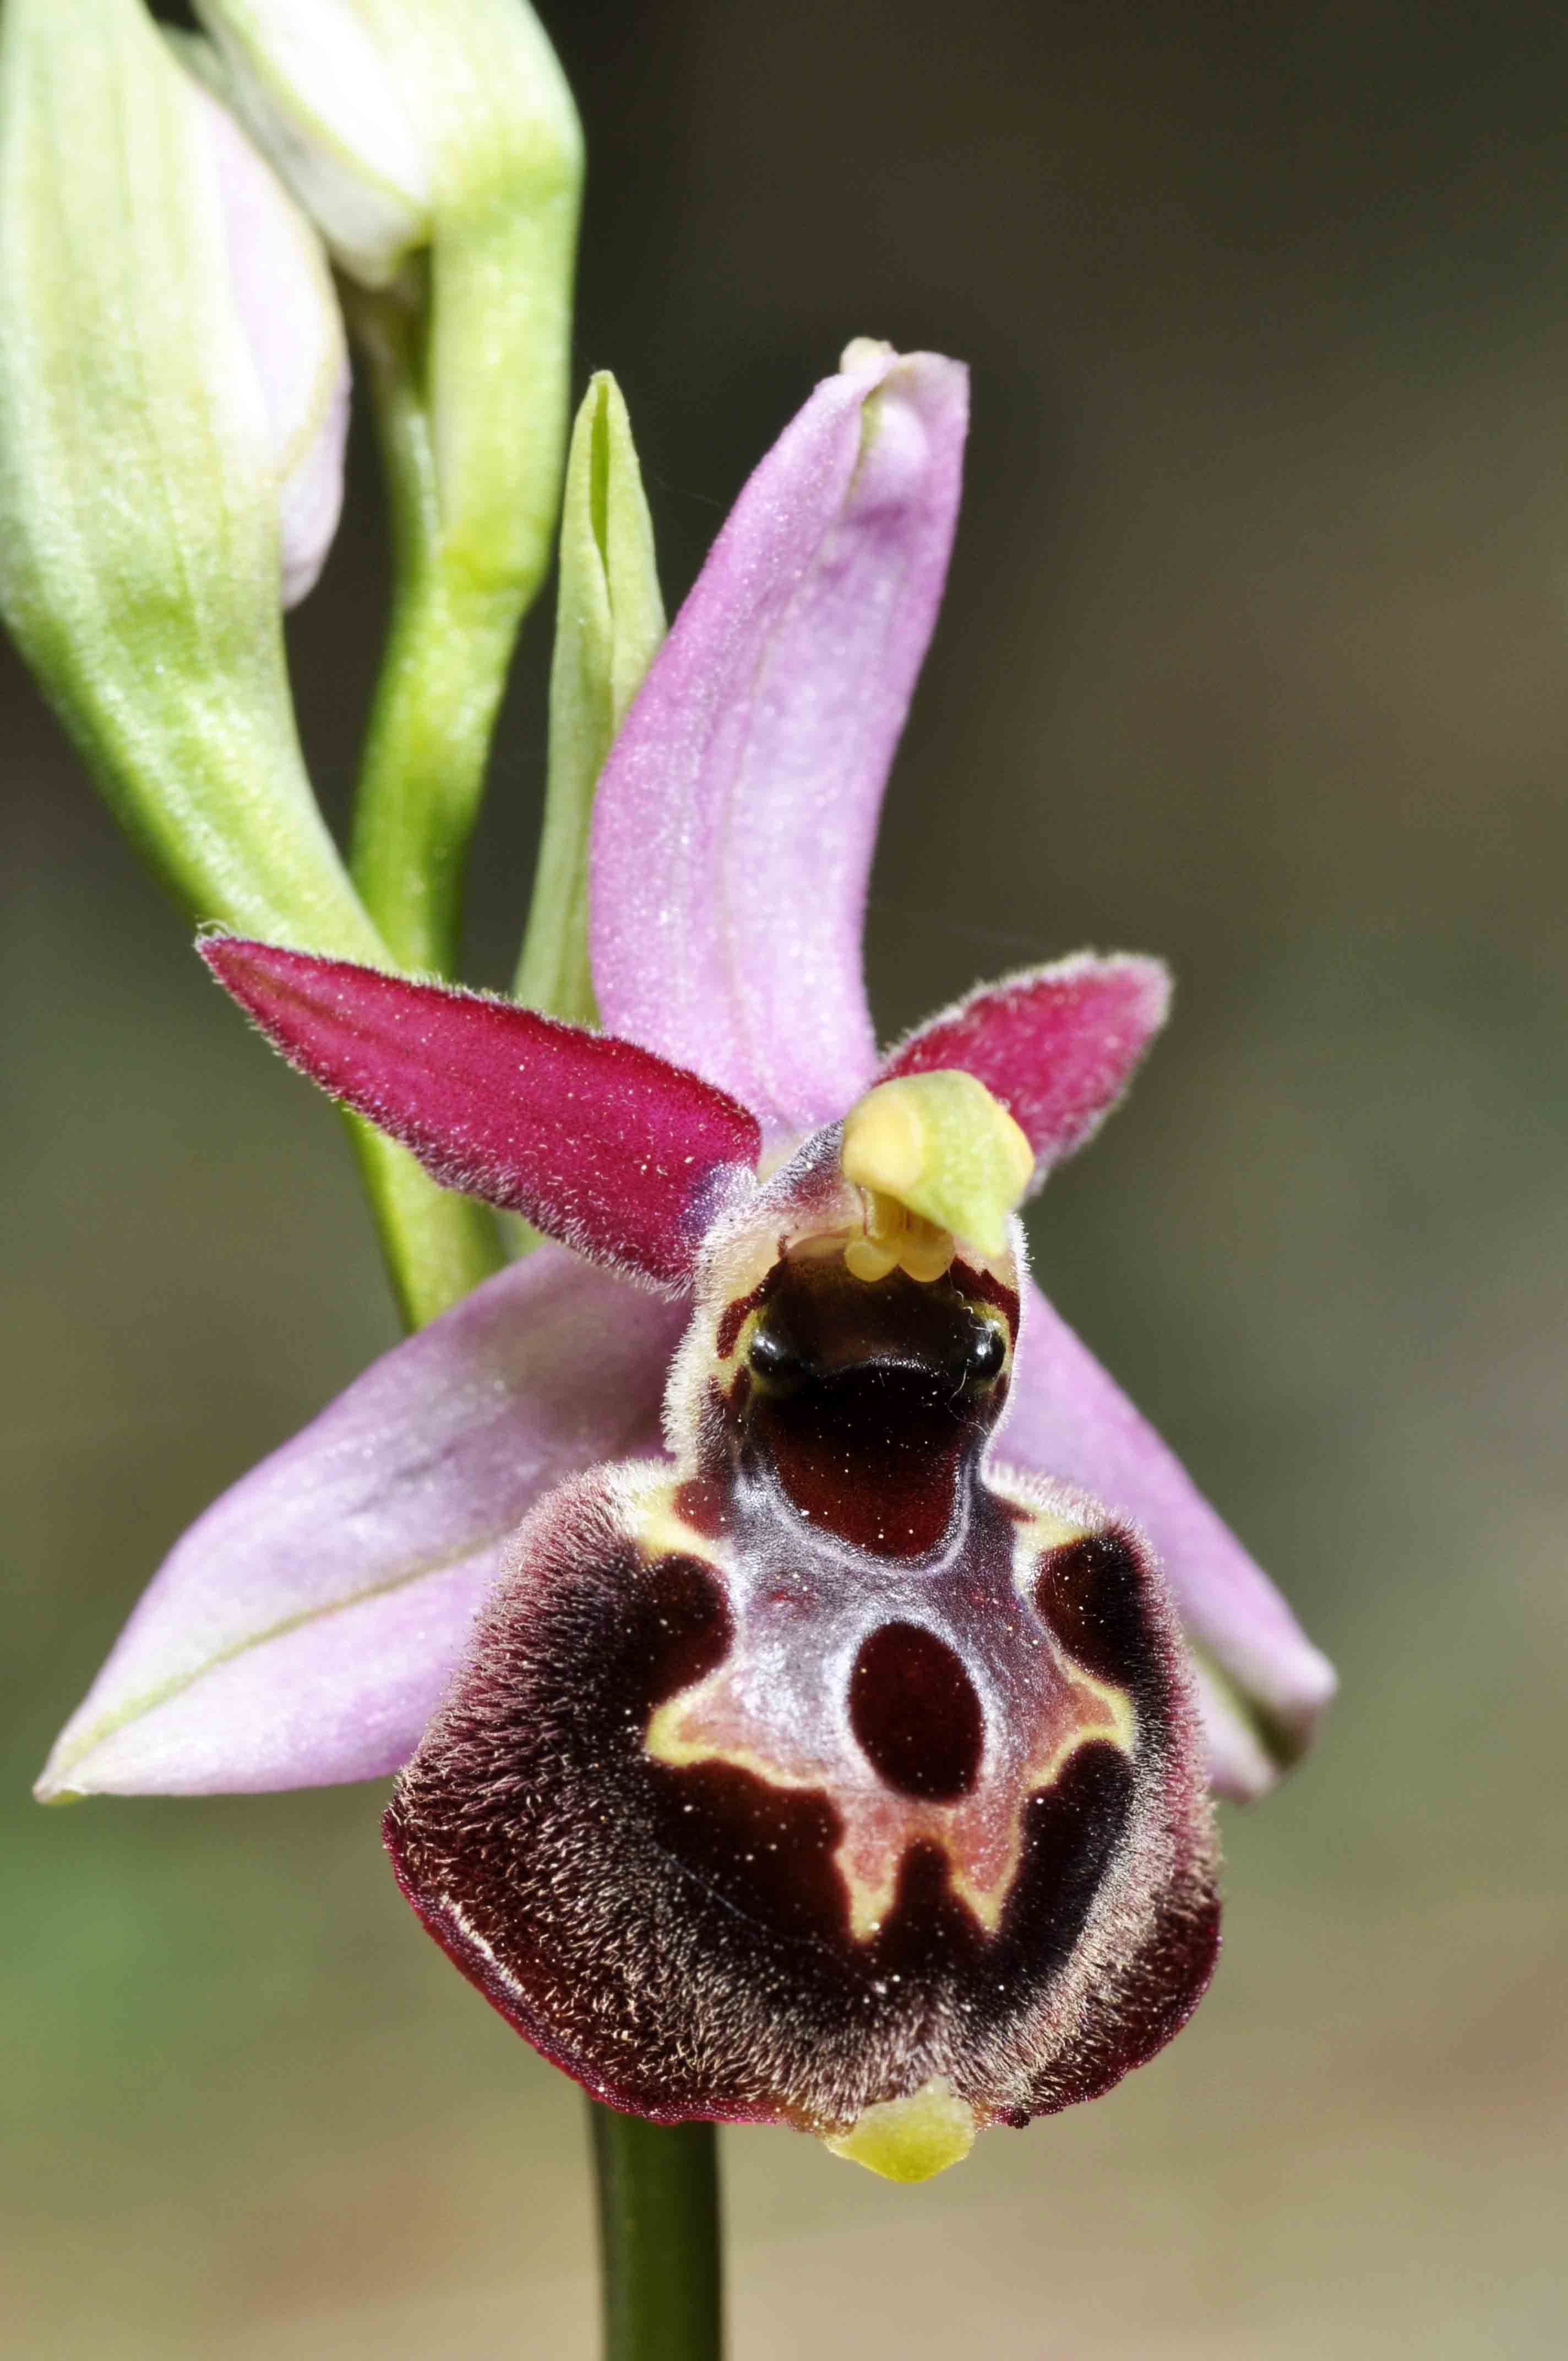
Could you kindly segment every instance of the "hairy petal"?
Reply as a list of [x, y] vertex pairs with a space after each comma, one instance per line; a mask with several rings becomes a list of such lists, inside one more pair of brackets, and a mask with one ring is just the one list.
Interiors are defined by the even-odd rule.
[[440, 1182], [514, 1212], [581, 1253], [670, 1288], [686, 1284], [696, 1247], [719, 1202], [755, 1165], [762, 1139], [754, 1116], [722, 1093], [641, 1048], [546, 1017], [499, 998], [230, 937], [209, 936], [198, 947], [209, 968], [291, 1063], [412, 1151]]
[[549, 1246], [491, 1279], [448, 1313], [381, 1357], [314, 1422], [228, 1490], [180, 1541], [142, 1598], [89, 1695], [57, 1742], [37, 1792], [46, 1800], [81, 1794], [255, 1791], [383, 1776], [406, 1760], [440, 1699], [512, 1532], [543, 1492], [595, 1462], [630, 1450], [656, 1450], [662, 1378], [684, 1318], [680, 1310], [593, 1268], [563, 1248]]
[[1020, 1126], [1036, 1153], [1033, 1189], [1039, 1189], [1052, 1166], [1084, 1145], [1119, 1102], [1142, 1056], [1168, 1013], [1171, 979], [1162, 961], [1136, 955], [1080, 953], [977, 987], [961, 1000], [921, 1025], [888, 1053], [883, 1078], [957, 1068], [981, 1080]]
[[1199, 1662], [1201, 1695], [1216, 1789], [1239, 1799], [1260, 1795], [1307, 1746], [1336, 1686], [1332, 1667], [1305, 1636], [1284, 1599], [1209, 1504], [1170, 1451], [1034, 1285], [1028, 1287], [1011, 1408], [1000, 1451], [1007, 1461], [1081, 1485], [1142, 1527], [1161, 1561]]
[[867, 877], [883, 789], [939, 601], [954, 528], [967, 410], [966, 373], [956, 362], [863, 344], [850, 346], [841, 373], [823, 382], [747, 483], [635, 701], [601, 775], [592, 841], [589, 945], [604, 1023], [736, 1093], [774, 1130], [810, 1129], [841, 1113], [870, 1082], [877, 1063], [861, 974], [861, 935]]

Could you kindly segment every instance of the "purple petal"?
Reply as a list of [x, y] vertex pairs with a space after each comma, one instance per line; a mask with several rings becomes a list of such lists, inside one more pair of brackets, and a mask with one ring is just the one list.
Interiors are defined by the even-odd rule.
[[225, 936], [208, 936], [197, 946], [211, 970], [291, 1062], [411, 1150], [441, 1183], [525, 1214], [538, 1228], [587, 1256], [674, 1288], [687, 1283], [696, 1248], [726, 1190], [755, 1168], [762, 1139], [754, 1116], [718, 1091], [638, 1047], [554, 1020], [493, 996], [386, 975], [368, 968]]
[[1278, 1769], [1303, 1751], [1336, 1686], [1332, 1665], [1306, 1638], [1287, 1604], [1192, 1482], [1173, 1455], [1033, 1284], [1029, 1286], [1011, 1411], [998, 1455], [1007, 1462], [1073, 1481], [1142, 1526], [1164, 1565], [1189, 1640], [1197, 1650], [1214, 1780], [1221, 1793], [1246, 1796], [1263, 1793]]
[[139, 1603], [89, 1695], [57, 1742], [37, 1791], [43, 1799], [75, 1794], [254, 1791], [386, 1775], [408, 1758], [441, 1697], [510, 1535], [545, 1489], [598, 1460], [658, 1449], [663, 1377], [685, 1317], [681, 1309], [597, 1270], [562, 1248], [548, 1246], [488, 1281], [448, 1313], [380, 1358], [313, 1422], [223, 1495], [178, 1543]]
[[1135, 955], [1082, 953], [984, 985], [913, 1031], [883, 1061], [884, 1077], [955, 1068], [975, 1074], [1011, 1113], [1036, 1151], [1034, 1188], [1040, 1187], [1051, 1167], [1086, 1143], [1121, 1098], [1143, 1054], [1168, 1012], [1171, 980], [1162, 961]]
[[882, 793], [938, 604], [955, 524], [967, 411], [967, 373], [949, 359], [852, 346], [843, 373], [823, 382], [746, 485], [632, 707], [600, 778], [591, 845], [590, 939], [596, 991], [606, 1025], [732, 1091], [777, 1131], [809, 1129], [841, 1114], [871, 1081], [877, 1060], [862, 983], [861, 937], [866, 884]]

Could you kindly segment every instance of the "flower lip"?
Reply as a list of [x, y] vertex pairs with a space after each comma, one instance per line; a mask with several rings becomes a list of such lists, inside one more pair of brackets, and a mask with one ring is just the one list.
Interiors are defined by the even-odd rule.
[[[598, 2095], [659, 2119], [774, 2120], [828, 2135], [850, 2155], [936, 2078], [948, 2094], [942, 2139], [906, 2160], [908, 2178], [958, 2159], [976, 2127], [1026, 2119], [1102, 2091], [1175, 2033], [1207, 1982], [1216, 1929], [1208, 1821], [1181, 1661], [1162, 1587], [1135, 1537], [1055, 1488], [997, 1486], [970, 1460], [967, 1510], [938, 1556], [911, 1556], [868, 1532], [853, 1574], [820, 1521], [783, 1519], [764, 1488], [702, 1471], [705, 1433], [687, 1430], [676, 1467], [606, 1467], [555, 1494], [519, 1536], [478, 1643], [398, 1789], [385, 1828], [401, 1885], [433, 1932], [510, 2021]], [[690, 1348], [706, 1335], [704, 1268]], [[893, 1282], [914, 1304], [930, 1296], [907, 1278]]]

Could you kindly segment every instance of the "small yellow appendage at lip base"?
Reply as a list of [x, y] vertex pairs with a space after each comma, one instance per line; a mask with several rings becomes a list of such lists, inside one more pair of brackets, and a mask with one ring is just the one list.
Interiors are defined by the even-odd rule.
[[833, 2153], [894, 2182], [909, 2184], [927, 2180], [967, 2158], [978, 2130], [973, 2112], [945, 2077], [937, 2077], [901, 2099], [880, 2103], [866, 2109], [847, 2132], [825, 2136], [824, 2145]]
[[988, 1257], [1001, 1254], [1006, 1246], [1008, 1218], [1021, 1201], [1034, 1170], [1034, 1151], [1019, 1126], [978, 1078], [960, 1070], [900, 1076], [876, 1086], [851, 1109], [844, 1123], [841, 1168], [847, 1180], [865, 1192], [868, 1202], [866, 1236], [849, 1246], [845, 1258], [855, 1276], [873, 1281], [899, 1264], [918, 1280], [938, 1277], [952, 1259], [955, 1240], [966, 1240]]
[[925, 1284], [943, 1276], [954, 1258], [955, 1244], [952, 1233], [910, 1212], [895, 1199], [881, 1190], [865, 1189], [866, 1211], [863, 1235], [850, 1239], [844, 1248], [844, 1258], [852, 1277], [872, 1284], [900, 1267], [913, 1279]]

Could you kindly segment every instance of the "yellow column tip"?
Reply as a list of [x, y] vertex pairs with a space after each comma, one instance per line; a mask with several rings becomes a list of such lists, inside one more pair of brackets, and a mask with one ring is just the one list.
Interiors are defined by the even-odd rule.
[[867, 1192], [872, 1206], [872, 1243], [881, 1245], [876, 1236], [878, 1208], [888, 1202], [929, 1228], [970, 1242], [986, 1255], [1001, 1254], [1006, 1243], [1008, 1218], [1022, 1200], [1034, 1171], [1034, 1151], [1020, 1126], [978, 1078], [959, 1069], [900, 1076], [874, 1086], [850, 1111], [844, 1123], [841, 1165], [846, 1179]]

